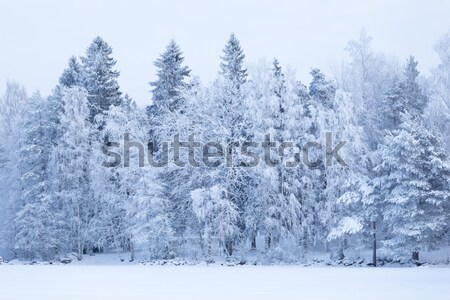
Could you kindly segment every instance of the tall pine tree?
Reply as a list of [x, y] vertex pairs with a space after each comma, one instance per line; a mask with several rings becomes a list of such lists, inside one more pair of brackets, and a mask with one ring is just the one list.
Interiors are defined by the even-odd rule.
[[437, 248], [448, 227], [448, 207], [446, 203], [450, 196], [449, 180], [450, 176], [450, 167], [447, 157], [439, 139], [425, 127], [423, 120], [407, 115], [403, 115], [401, 124], [399, 128], [385, 137], [385, 143], [378, 149], [379, 163], [375, 169], [379, 175], [375, 180], [377, 189], [382, 193], [384, 206], [383, 212], [384, 224], [387, 229], [387, 237], [383, 244], [384, 250], [395, 258], [405, 258], [407, 253], [412, 253], [412, 260], [419, 260], [419, 252]]
[[120, 73], [114, 69], [116, 62], [112, 57], [112, 48], [100, 37], [96, 37], [87, 49], [84, 57], [81, 57], [82, 67], [82, 81], [84, 86], [88, 93], [88, 99], [90, 107], [91, 122], [97, 114], [106, 112], [110, 107], [112, 105], [119, 105], [121, 102], [121, 93], [117, 79], [118, 79]]
[[148, 109], [149, 113], [156, 109], [173, 111], [179, 107], [180, 95], [180, 90], [187, 87], [186, 78], [190, 76], [190, 70], [187, 66], [183, 66], [184, 58], [181, 50], [174, 40], [171, 40], [167, 46], [165, 52], [161, 54], [160, 58], [157, 59], [154, 64], [157, 68], [157, 80], [150, 83], [152, 87], [152, 98], [153, 104]]

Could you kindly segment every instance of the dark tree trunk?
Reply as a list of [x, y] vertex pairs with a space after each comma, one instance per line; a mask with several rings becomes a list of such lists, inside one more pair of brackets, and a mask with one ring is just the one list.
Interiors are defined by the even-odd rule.
[[135, 259], [135, 250], [134, 245], [135, 244], [131, 243], [130, 248], [131, 255], [130, 258], [130, 262], [133, 262]]
[[417, 261], [419, 261], [419, 251], [413, 251], [412, 254], [412, 260]]
[[337, 254], [337, 259], [340, 260], [344, 260], [345, 257], [344, 252], [342, 247], [340, 247]]
[[376, 221], [372, 221], [372, 227], [373, 249], [372, 257], [373, 261], [373, 264], [376, 268], [377, 264], [377, 250], [376, 233]]
[[267, 250], [271, 248], [271, 238], [269, 235], [266, 239], [266, 248]]
[[226, 249], [228, 256], [232, 256], [233, 252], [233, 248], [232, 241], [227, 241], [226, 244]]
[[251, 242], [251, 250], [256, 250], [256, 236], [253, 236]]
[[341, 239], [343, 238], [339, 239], [339, 248], [337, 254], [337, 259], [339, 260], [343, 260], [345, 258], [344, 251], [345, 240], [343, 240]]

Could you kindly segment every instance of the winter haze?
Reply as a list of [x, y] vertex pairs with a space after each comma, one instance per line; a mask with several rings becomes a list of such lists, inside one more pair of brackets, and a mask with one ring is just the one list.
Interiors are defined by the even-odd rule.
[[[261, 58], [271, 59], [276, 56], [284, 66], [290, 66], [296, 70], [300, 80], [307, 83], [311, 67], [318, 67], [330, 74], [345, 56], [344, 50], [348, 40], [356, 38], [363, 27], [374, 38], [373, 49], [401, 59], [411, 54], [419, 60], [421, 72], [426, 73], [439, 61], [432, 48], [436, 40], [450, 28], [450, 2], [445, 0], [421, 1], [414, 0], [350, 1], [235, 1], [96, 1], [82, 0], [73, 2], [52, 0], [34, 1], [13, 1], [1, 0], [2, 14], [0, 21], [0, 35], [2, 42], [0, 61], [0, 83], [8, 79], [21, 81], [29, 93], [38, 89], [44, 94], [48, 94], [57, 82], [58, 75], [66, 66], [68, 57], [72, 55], [81, 56], [94, 36], [101, 36], [112, 45], [117, 62], [117, 68], [121, 73], [119, 81], [122, 88], [140, 105], [147, 105], [151, 98], [148, 82], [154, 79], [155, 73], [153, 62], [171, 38], [175, 39], [183, 49], [187, 63], [196, 75], [206, 82], [213, 80], [217, 74], [223, 42], [232, 31], [240, 38], [246, 51], [248, 63], [255, 63]], [[5, 91], [5, 84], [0, 84], [0, 91]]]

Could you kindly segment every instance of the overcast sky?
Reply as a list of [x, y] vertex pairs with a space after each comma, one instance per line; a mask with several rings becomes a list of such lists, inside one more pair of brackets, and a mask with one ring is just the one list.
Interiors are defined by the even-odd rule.
[[296, 69], [298, 78], [307, 83], [311, 67], [319, 67], [326, 72], [345, 57], [344, 49], [349, 39], [356, 39], [363, 26], [374, 39], [373, 49], [404, 60], [411, 53], [419, 60], [419, 69], [426, 74], [439, 60], [432, 48], [437, 39], [450, 29], [450, 0], [425, 1], [398, 0], [363, 1], [359, 0], [321, 1], [265, 1], [261, 0], [193, 1], [106, 1], [84, 0], [73, 1], [29, 0], [0, 0], [0, 94], [4, 93], [6, 80], [11, 79], [23, 84], [29, 93], [38, 89], [46, 96], [56, 84], [71, 55], [81, 56], [94, 37], [101, 35], [113, 48], [113, 55], [117, 62], [117, 68], [121, 73], [119, 80], [122, 91], [127, 93], [142, 105], [148, 104], [150, 97], [148, 82], [154, 78], [155, 70], [153, 63], [172, 37], [178, 42], [185, 55], [185, 62], [203, 82], [209, 82], [217, 75], [221, 52], [230, 33], [234, 32], [241, 41], [248, 62], [255, 62], [262, 58], [271, 59], [276, 56], [283, 65]]

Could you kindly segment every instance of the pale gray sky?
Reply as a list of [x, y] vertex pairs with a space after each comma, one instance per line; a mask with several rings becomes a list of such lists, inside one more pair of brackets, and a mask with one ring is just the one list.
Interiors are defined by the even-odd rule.
[[195, 1], [114, 1], [80, 0], [76, 1], [46, 0], [37, 1], [11, 0], [0, 0], [0, 94], [4, 92], [7, 78], [24, 84], [29, 94], [38, 89], [46, 96], [55, 85], [71, 54], [81, 57], [93, 38], [99, 34], [112, 46], [120, 75], [121, 89], [142, 105], [148, 104], [150, 97], [148, 82], [154, 78], [155, 70], [153, 63], [172, 37], [178, 42], [184, 52], [187, 64], [205, 83], [213, 80], [217, 73], [222, 49], [230, 33], [234, 32], [240, 40], [249, 62], [254, 62], [263, 57], [270, 59], [276, 56], [284, 66], [288, 65], [297, 70], [297, 77], [308, 83], [310, 67], [319, 67], [326, 71], [345, 57], [344, 49], [348, 40], [356, 38], [363, 26], [374, 39], [373, 49], [404, 59], [411, 53], [419, 60], [419, 67], [425, 75], [439, 60], [432, 48], [437, 39], [450, 29], [450, 0], [423, 1], [391, 0], [367, 1], [356, 0], [316, 1], [269, 1], [259, 0]]

